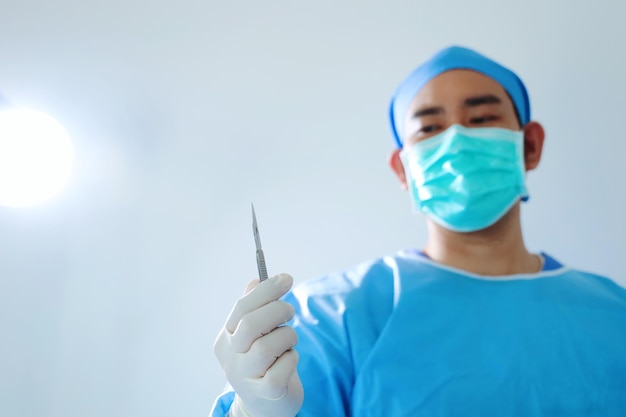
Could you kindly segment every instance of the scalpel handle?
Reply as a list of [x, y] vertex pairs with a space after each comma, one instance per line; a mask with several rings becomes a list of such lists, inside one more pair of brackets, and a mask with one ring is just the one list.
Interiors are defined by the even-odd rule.
[[256, 252], [257, 264], [260, 281], [262, 282], [268, 279], [268, 274], [263, 252], [262, 250], [257, 250]]

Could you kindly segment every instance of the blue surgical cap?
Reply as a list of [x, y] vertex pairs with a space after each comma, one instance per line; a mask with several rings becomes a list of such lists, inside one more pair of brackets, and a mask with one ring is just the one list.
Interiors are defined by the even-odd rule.
[[530, 122], [530, 104], [527, 91], [522, 81], [515, 73], [492, 60], [472, 50], [463, 47], [453, 46], [440, 51], [429, 60], [414, 70], [399, 86], [392, 97], [390, 108], [390, 116], [391, 128], [398, 147], [402, 147], [402, 135], [404, 131], [404, 122], [406, 114], [413, 99], [428, 82], [440, 74], [449, 70], [460, 69], [472, 70], [483, 74], [497, 81], [509, 95], [517, 111], [522, 126]]

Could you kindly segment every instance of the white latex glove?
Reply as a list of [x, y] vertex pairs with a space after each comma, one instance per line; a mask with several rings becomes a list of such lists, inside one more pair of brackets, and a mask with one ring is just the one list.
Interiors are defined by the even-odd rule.
[[236, 398], [230, 410], [230, 416], [269, 417], [294, 417], [302, 406], [304, 394], [296, 368], [298, 361], [298, 354], [293, 348], [298, 340], [294, 328], [282, 325], [294, 317], [294, 308], [279, 298], [289, 290], [293, 283], [292, 277], [286, 274], [281, 274], [262, 282], [256, 280], [249, 282], [244, 296], [237, 301], [214, 344], [214, 352], [226, 375], [227, 380], [236, 392]]

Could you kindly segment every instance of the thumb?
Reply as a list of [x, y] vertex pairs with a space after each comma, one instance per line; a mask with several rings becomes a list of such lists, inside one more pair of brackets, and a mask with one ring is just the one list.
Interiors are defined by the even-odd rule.
[[260, 282], [260, 280], [258, 279], [252, 279], [247, 285], [244, 294], [245, 295], [247, 294], [255, 288]]

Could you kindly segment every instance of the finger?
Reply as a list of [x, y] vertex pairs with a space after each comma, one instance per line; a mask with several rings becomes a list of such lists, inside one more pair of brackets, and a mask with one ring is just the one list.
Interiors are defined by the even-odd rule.
[[252, 279], [247, 285], [244, 294], [245, 295], [252, 291], [253, 287], [254, 288], [260, 283], [259, 279]]
[[245, 367], [247, 375], [253, 378], [258, 378], [263, 377], [274, 362], [286, 352], [294, 347], [297, 342], [297, 335], [294, 329], [288, 326], [282, 326], [275, 329], [268, 334], [256, 340], [252, 345], [248, 352], [244, 354], [243, 365]]
[[292, 349], [287, 351], [277, 359], [275, 363], [268, 369], [261, 381], [260, 393], [264, 398], [271, 399], [277, 399], [284, 395], [286, 391], [288, 382], [296, 371], [299, 358], [297, 351]]
[[[234, 332], [243, 316], [273, 301], [277, 300], [287, 292], [291, 287], [293, 283], [293, 278], [287, 274], [280, 274], [260, 283], [254, 285], [250, 292], [238, 300], [235, 304], [226, 322], [225, 326], [228, 331], [232, 333]], [[251, 282], [248, 286], [249, 288], [252, 284]]]
[[281, 300], [277, 300], [263, 306], [245, 315], [242, 319], [231, 337], [231, 345], [233, 352], [240, 353], [247, 352], [256, 340], [268, 334], [274, 329], [292, 319], [295, 313], [293, 306]]

